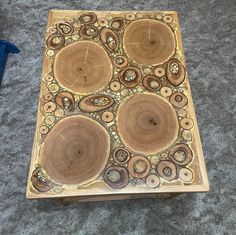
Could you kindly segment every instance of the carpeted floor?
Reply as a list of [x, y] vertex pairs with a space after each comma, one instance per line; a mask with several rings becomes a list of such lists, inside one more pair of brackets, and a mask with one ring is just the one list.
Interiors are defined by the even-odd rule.
[[[153, 1], [136, 0], [128, 1], [122, 0], [110, 2], [105, 0], [73, 1], [48, 1], [0, 0], [0, 38], [12, 41], [21, 49], [21, 54], [9, 56], [2, 86], [0, 90], [0, 234], [113, 234], [226, 234], [236, 234], [236, 107], [236, 78], [235, 73], [236, 49], [236, 0], [189, 1], [191, 0]], [[33, 138], [34, 133], [43, 55], [44, 33], [46, 25], [48, 9], [64, 9], [123, 10], [154, 10], [177, 10], [179, 14], [188, 70], [196, 109], [211, 188], [209, 193], [184, 194], [175, 198], [167, 200], [139, 200], [72, 204], [66, 207], [56, 202], [48, 200], [42, 201], [31, 201], [26, 199], [25, 192]]]

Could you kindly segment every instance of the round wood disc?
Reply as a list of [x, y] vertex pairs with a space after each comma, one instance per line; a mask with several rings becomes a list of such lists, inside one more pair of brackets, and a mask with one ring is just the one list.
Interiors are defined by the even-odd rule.
[[146, 184], [149, 186], [147, 187], [153, 188], [157, 188], [160, 184], [160, 179], [157, 175], [151, 174], [153, 175], [149, 175], [146, 179]]
[[188, 104], [188, 100], [186, 96], [183, 94], [179, 92], [175, 93], [170, 97], [170, 103], [174, 105], [177, 108], [181, 108], [187, 105]]
[[117, 114], [117, 124], [118, 132], [122, 140], [128, 147], [134, 151], [146, 154], [158, 152], [165, 149], [174, 143], [177, 137], [178, 133], [179, 126], [177, 117], [175, 111], [169, 103], [159, 96], [152, 94], [137, 94], [132, 96], [122, 103], [119, 108]]
[[183, 144], [177, 144], [176, 146], [172, 148], [169, 155], [173, 162], [174, 162], [179, 165], [187, 165], [192, 161], [193, 155], [192, 151], [187, 145]]
[[153, 20], [145, 19], [143, 20], [139, 20], [131, 23], [126, 29], [124, 35], [124, 48], [129, 57], [139, 63], [144, 64], [158, 64], [162, 63], [166, 61], [174, 54], [175, 50], [175, 40], [174, 35], [170, 28], [165, 24], [161, 22]]
[[188, 183], [192, 181], [193, 179], [193, 174], [191, 170], [187, 168], [181, 168], [179, 171], [179, 178], [183, 181]]
[[133, 177], [138, 178], [143, 178], [147, 176], [151, 168], [151, 164], [150, 164], [149, 160], [142, 156], [134, 156], [129, 160], [128, 167], [130, 173]]
[[114, 159], [117, 163], [122, 164], [126, 163], [129, 159], [130, 158], [130, 154], [128, 150], [125, 149], [120, 147], [120, 148], [115, 149], [114, 154], [113, 152]]
[[125, 167], [117, 166], [112, 166], [107, 169], [106, 170], [104, 176], [104, 180], [107, 184], [109, 186], [112, 188], [116, 189], [120, 189], [123, 188], [128, 185], [129, 181], [129, 178], [127, 170]]
[[110, 140], [109, 135], [105, 129], [105, 128], [95, 121], [85, 116], [71, 116], [60, 121], [56, 124], [47, 136], [42, 151], [42, 158], [41, 163], [47, 174], [58, 182], [69, 184], [83, 184], [93, 180], [103, 171], [108, 160], [110, 148]]
[[81, 41], [69, 45], [64, 48], [58, 52], [55, 58], [54, 67], [54, 71], [56, 79], [65, 87], [69, 89], [74, 92], [83, 93], [90, 93], [99, 90], [105, 86], [110, 80], [112, 76], [112, 65], [110, 60], [106, 52], [102, 47], [97, 44], [93, 42], [85, 41]]

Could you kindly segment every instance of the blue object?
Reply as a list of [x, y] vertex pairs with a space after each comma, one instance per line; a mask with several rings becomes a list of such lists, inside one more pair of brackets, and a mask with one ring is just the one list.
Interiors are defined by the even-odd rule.
[[15, 45], [5, 40], [0, 40], [0, 88], [1, 86], [1, 85], [3, 77], [5, 67], [7, 59], [9, 53], [19, 53], [20, 51]]

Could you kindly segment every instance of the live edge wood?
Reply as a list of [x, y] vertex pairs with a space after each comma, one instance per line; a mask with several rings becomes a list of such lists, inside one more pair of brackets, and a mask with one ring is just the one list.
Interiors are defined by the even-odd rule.
[[36, 128], [27, 188], [27, 197], [32, 199], [53, 198], [63, 203], [79, 201], [112, 200], [166, 197], [185, 192], [204, 192], [209, 190], [209, 186], [199, 134], [185, 62], [177, 13], [173, 11], [107, 12], [50, 10], [45, 41], [45, 51]]

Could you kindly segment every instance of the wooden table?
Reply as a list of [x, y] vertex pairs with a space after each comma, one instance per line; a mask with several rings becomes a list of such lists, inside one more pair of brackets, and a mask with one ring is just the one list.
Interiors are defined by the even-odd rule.
[[157, 12], [99, 12], [50, 10], [45, 41], [45, 51], [36, 128], [27, 188], [27, 197], [32, 199], [47, 198], [61, 199], [63, 202], [80, 201], [109, 200], [165, 196], [185, 192], [201, 192], [208, 191], [209, 187], [202, 148], [185, 64], [179, 24], [177, 13], [173, 11]]

